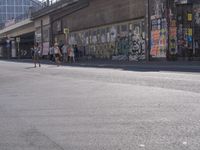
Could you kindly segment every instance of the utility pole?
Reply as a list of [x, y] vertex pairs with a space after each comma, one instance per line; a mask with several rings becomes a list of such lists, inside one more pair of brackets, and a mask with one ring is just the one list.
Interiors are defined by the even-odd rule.
[[170, 23], [171, 25], [170, 18], [170, 0], [166, 0], [167, 2], [166, 1], [167, 9], [167, 22], [168, 26], [167, 24], [168, 36], [168, 41], [167, 39], [168, 45], [167, 43], [168, 46], [166, 51], [166, 55], [167, 61], [169, 59], [170, 47]]
[[150, 57], [151, 45], [151, 13], [150, 0], [145, 0], [147, 1], [146, 4], [147, 4], [146, 7], [146, 61], [150, 61]]

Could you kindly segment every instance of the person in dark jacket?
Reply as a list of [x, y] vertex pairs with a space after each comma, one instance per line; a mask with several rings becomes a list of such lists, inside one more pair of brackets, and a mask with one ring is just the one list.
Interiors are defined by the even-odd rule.
[[77, 61], [79, 57], [79, 53], [78, 46], [76, 45], [74, 45], [74, 49], [75, 59]]

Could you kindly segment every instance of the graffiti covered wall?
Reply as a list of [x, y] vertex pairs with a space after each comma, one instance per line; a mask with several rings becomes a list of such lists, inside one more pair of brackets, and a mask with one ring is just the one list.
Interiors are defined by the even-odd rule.
[[194, 5], [194, 32], [195, 30], [194, 35], [194, 43], [195, 55], [198, 57], [200, 57], [200, 33], [199, 35], [200, 31], [200, 4], [196, 4], [198, 5]]
[[166, 53], [168, 45], [167, 43], [168, 39], [168, 26], [166, 14], [167, 12], [166, 5], [166, 1], [162, 0], [154, 0], [152, 1], [151, 14], [151, 50], [150, 54], [154, 57], [166, 57]]
[[124, 60], [135, 61], [144, 60], [145, 58], [145, 35], [144, 22], [143, 20], [140, 20], [136, 21], [131, 21], [123, 23], [110, 25], [108, 26], [104, 26], [96, 28], [92, 28], [92, 29], [75, 32], [70, 33], [69, 38], [69, 44], [74, 45], [72, 44], [77, 44], [82, 55], [84, 55], [90, 57], [106, 59], [119, 60]]

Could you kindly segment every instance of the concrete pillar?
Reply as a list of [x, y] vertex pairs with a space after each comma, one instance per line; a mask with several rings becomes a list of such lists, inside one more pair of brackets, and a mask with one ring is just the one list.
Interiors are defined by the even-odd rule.
[[11, 48], [12, 46], [11, 51], [11, 57], [14, 58], [16, 57], [16, 50], [15, 41], [11, 41]]

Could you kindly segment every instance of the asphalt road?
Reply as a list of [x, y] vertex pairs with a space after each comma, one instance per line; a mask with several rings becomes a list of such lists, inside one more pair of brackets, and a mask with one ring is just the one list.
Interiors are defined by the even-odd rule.
[[155, 71], [154, 68], [140, 71], [132, 69], [109, 68], [81, 67], [70, 66], [60, 67], [49, 65], [44, 65], [40, 68], [32, 68], [33, 64], [0, 61], [0, 150], [200, 150], [200, 73], [183, 71], [179, 72], [173, 71]]

